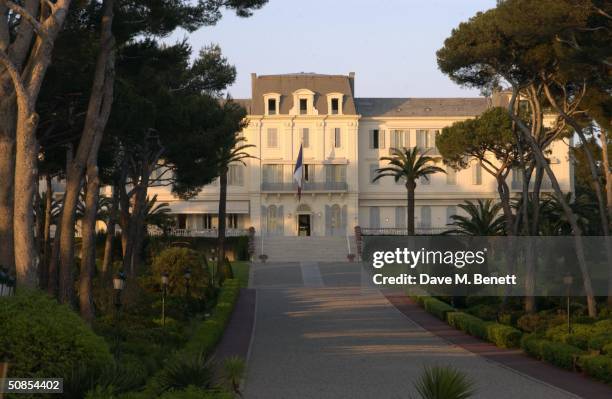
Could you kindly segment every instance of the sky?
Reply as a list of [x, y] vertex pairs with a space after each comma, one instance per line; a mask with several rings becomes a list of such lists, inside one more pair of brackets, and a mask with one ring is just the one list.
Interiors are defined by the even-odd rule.
[[464, 97], [479, 96], [478, 91], [459, 87], [437, 69], [435, 54], [453, 28], [478, 12], [494, 7], [496, 0], [286, 0], [272, 0], [248, 19], [239, 18], [228, 11], [216, 26], [203, 28], [191, 34], [177, 32], [170, 40], [187, 37], [196, 54], [201, 47], [213, 43], [219, 44], [224, 54], [237, 69], [238, 75], [236, 81], [228, 90], [233, 98], [250, 98], [250, 75], [253, 71], [259, 75], [284, 73], [311, 72], [327, 74], [341, 74], [356, 73], [355, 84], [356, 97]]

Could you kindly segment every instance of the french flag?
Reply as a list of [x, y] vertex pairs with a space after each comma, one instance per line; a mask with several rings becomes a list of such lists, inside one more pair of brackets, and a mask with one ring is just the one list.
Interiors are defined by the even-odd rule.
[[299, 201], [301, 198], [301, 193], [303, 185], [303, 149], [301, 143], [293, 175], [293, 180], [297, 183], [297, 187], [298, 199]]

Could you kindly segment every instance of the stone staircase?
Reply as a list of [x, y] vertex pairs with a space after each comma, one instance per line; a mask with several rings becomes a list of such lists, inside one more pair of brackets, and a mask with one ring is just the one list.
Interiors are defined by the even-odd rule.
[[[267, 262], [298, 262], [305, 261], [328, 262], [347, 262], [347, 256], [349, 252], [346, 236], [340, 237], [294, 237], [281, 236], [277, 237], [263, 237], [263, 253], [268, 256]], [[260, 262], [259, 255], [262, 255], [262, 237], [255, 237], [255, 261]], [[354, 254], [356, 250], [354, 237], [349, 237], [350, 248], [350, 252]]]

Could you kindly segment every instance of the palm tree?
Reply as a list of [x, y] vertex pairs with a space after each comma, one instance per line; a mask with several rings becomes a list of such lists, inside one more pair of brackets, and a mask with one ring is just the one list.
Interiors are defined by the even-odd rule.
[[168, 202], [157, 202], [157, 193], [151, 198], [147, 197], [146, 204], [144, 210], [144, 226], [154, 226], [160, 229], [165, 235], [174, 223], [173, 219], [170, 215], [171, 209]]
[[451, 218], [454, 221], [448, 225], [455, 227], [445, 233], [455, 233], [463, 235], [478, 236], [489, 236], [502, 235], [504, 231], [504, 217], [500, 212], [503, 206], [499, 203], [495, 203], [490, 199], [483, 200], [479, 198], [476, 203], [468, 200], [463, 204], [459, 204], [458, 207], [466, 212], [469, 216], [452, 215]]
[[254, 157], [245, 151], [247, 148], [256, 147], [251, 144], [244, 144], [246, 138], [235, 133], [231, 145], [221, 147], [217, 155], [219, 175], [219, 191], [218, 232], [218, 253], [217, 270], [220, 272], [218, 276], [221, 281], [227, 273], [232, 273], [228, 270], [222, 270], [219, 265], [227, 266], [225, 260], [226, 211], [228, 176], [229, 166], [234, 163], [239, 163], [246, 166], [245, 159]]
[[430, 164], [435, 162], [434, 158], [426, 155], [428, 151], [423, 151], [417, 147], [411, 149], [403, 148], [401, 149], [391, 148], [391, 157], [381, 157], [380, 161], [388, 161], [388, 166], [383, 167], [376, 170], [376, 175], [373, 181], [376, 181], [383, 177], [389, 176], [394, 178], [395, 182], [403, 180], [407, 191], [407, 226], [409, 235], [414, 235], [415, 231], [414, 224], [415, 195], [416, 183], [418, 179], [423, 178], [429, 181], [429, 176], [438, 172], [447, 173], [441, 168]]

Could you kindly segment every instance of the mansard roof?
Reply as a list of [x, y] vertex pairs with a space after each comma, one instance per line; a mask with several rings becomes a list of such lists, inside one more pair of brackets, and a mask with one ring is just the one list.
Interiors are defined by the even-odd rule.
[[319, 115], [324, 115], [328, 113], [327, 94], [334, 93], [339, 93], [343, 94], [342, 110], [344, 115], [356, 115], [356, 110], [354, 100], [354, 74], [344, 75], [328, 75], [312, 73], [297, 73], [293, 74], [267, 75], [258, 76], [252, 73], [252, 99], [246, 104], [250, 114], [263, 115], [265, 110], [264, 99], [264, 94], [276, 93], [281, 95], [279, 114], [288, 114], [293, 105], [293, 92], [302, 89], [307, 89], [314, 92], [314, 106], [317, 110]]
[[480, 114], [486, 110], [489, 106], [489, 100], [483, 97], [481, 98], [356, 98], [355, 103], [358, 114], [364, 117], [412, 117], [475, 116]]

